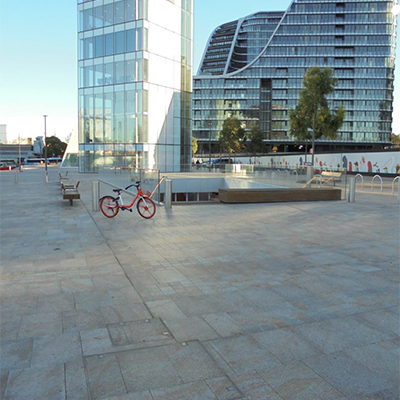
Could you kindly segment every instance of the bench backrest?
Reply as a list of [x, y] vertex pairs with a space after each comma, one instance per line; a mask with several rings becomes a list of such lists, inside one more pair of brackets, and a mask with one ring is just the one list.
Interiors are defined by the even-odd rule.
[[323, 171], [322, 170], [321, 175], [325, 177], [330, 177], [341, 178], [342, 174], [342, 172], [335, 172], [327, 171]]

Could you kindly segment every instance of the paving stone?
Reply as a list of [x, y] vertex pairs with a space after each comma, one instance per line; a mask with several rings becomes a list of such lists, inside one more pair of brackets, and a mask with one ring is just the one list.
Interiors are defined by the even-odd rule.
[[274, 389], [263, 380], [257, 372], [251, 372], [253, 373], [237, 374], [229, 374], [230, 377], [244, 395], [246, 398], [254, 400], [263, 400], [267, 399], [272, 400], [282, 400], [282, 398], [276, 393]]
[[371, 322], [382, 329], [383, 329], [400, 337], [400, 330], [399, 315], [395, 311], [399, 309], [399, 307], [390, 308], [385, 310], [380, 310], [363, 313], [358, 316], [363, 319]]
[[303, 361], [310, 368], [323, 378], [339, 391], [352, 399], [363, 399], [365, 396], [374, 394], [391, 388], [392, 384], [375, 374], [369, 369], [351, 358], [342, 352], [316, 357]]
[[257, 370], [261, 377], [285, 400], [307, 400], [311, 399], [330, 400], [347, 400], [346, 396], [343, 395], [313, 371], [301, 362], [292, 362], [284, 365]]
[[35, 339], [33, 344], [32, 365], [34, 367], [45, 368], [51, 365], [75, 361], [76, 360], [81, 360], [82, 356], [81, 347], [78, 333], [73, 332], [63, 333], [65, 334], [43, 336]]
[[0, 398], [3, 399], [4, 397], [4, 392], [6, 388], [7, 378], [8, 380], [9, 371], [0, 369]]
[[188, 296], [183, 297], [175, 299], [174, 301], [179, 308], [183, 311], [185, 315], [189, 317], [212, 313], [216, 313], [221, 311], [219, 307], [211, 301], [203, 296], [198, 296], [194, 297]]
[[211, 341], [210, 343], [221, 356], [231, 367], [236, 373], [241, 373], [263, 368], [270, 366], [279, 366], [282, 364], [276, 358], [263, 347], [252, 337], [249, 335], [236, 337], [220, 339]]
[[98, 329], [81, 331], [80, 334], [83, 354], [86, 356], [103, 354], [112, 351], [113, 347], [107, 328], [100, 328]]
[[186, 316], [176, 304], [173, 300], [169, 299], [165, 300], [161, 300], [151, 301], [146, 302], [147, 307], [149, 308], [154, 317], [159, 317], [164, 320], [167, 319], [186, 318]]
[[122, 326], [126, 337], [129, 344], [138, 344], [149, 343], [153, 345], [160, 344], [168, 344], [172, 338], [171, 333], [161, 320], [157, 318], [142, 320], [131, 322], [124, 323]]
[[150, 390], [154, 400], [213, 400], [217, 400], [217, 399], [209, 387], [205, 382], [202, 381], [180, 385], [164, 389], [160, 389]]
[[0, 356], [2, 370], [9, 370], [29, 368], [30, 366], [32, 353], [33, 343], [33, 339], [29, 338], [30, 339], [22, 339], [7, 341], [2, 341], [0, 346], [1, 358]]
[[196, 317], [191, 317], [184, 319], [180, 318], [176, 319], [169, 319], [164, 321], [166, 325], [169, 329], [175, 338], [179, 342], [183, 342], [197, 340], [201, 341], [205, 341], [214, 339], [219, 338], [218, 333], [207, 324], [202, 318]]
[[143, 392], [130, 393], [123, 395], [113, 396], [101, 399], [104, 400], [154, 400], [154, 399], [151, 394], [150, 391], [141, 391]]
[[128, 391], [132, 392], [162, 388], [166, 388], [175, 385], [182, 384], [183, 382], [165, 351], [162, 347], [155, 347], [118, 353], [117, 357]]
[[0, 323], [0, 340], [2, 341], [9, 340], [13, 340], [17, 339], [18, 332], [21, 322], [21, 317], [16, 315], [17, 316], [12, 316], [5, 318], [0, 318], [7, 323]]
[[83, 360], [79, 360], [81, 361], [67, 362], [65, 365], [65, 375], [66, 399], [69, 400], [89, 400], [89, 391], [87, 386], [85, 374], [83, 364]]
[[347, 350], [344, 352], [354, 360], [358, 362], [382, 378], [389, 381], [395, 386], [400, 387], [400, 359], [398, 354], [395, 354], [386, 349], [379, 344], [372, 344]]
[[253, 337], [264, 347], [278, 359], [282, 362], [286, 362], [304, 359], [304, 358], [321, 355], [322, 351], [317, 348], [311, 343], [306, 340], [289, 329], [278, 329], [280, 330], [275, 330], [257, 333], [253, 334]]
[[90, 291], [95, 289], [92, 280], [89, 278], [80, 278], [76, 279], [61, 280], [62, 292], [64, 293], [68, 293], [83, 292]]
[[122, 305], [118, 305], [107, 307], [101, 308], [102, 313], [106, 324], [110, 324], [122, 322], [133, 321], [143, 319], [151, 318], [151, 316], [144, 304], [138, 303], [134, 303], [132, 304]]
[[244, 333], [244, 330], [237, 324], [234, 321], [227, 313], [218, 313], [214, 314], [208, 314], [202, 316], [205, 321], [222, 337], [227, 337], [236, 335]]
[[218, 400], [230, 400], [243, 399], [244, 397], [240, 391], [232, 381], [226, 377], [221, 377], [215, 378], [205, 380], [208, 386], [209, 386]]
[[108, 355], [104, 356], [94, 356], [86, 358], [86, 365], [85, 365], [88, 378], [91, 396], [91, 399], [95, 400], [101, 398], [119, 395], [123, 395], [127, 393], [127, 391], [116, 356], [114, 355]]
[[74, 311], [68, 311], [62, 313], [62, 324], [64, 332], [77, 331], [88, 330], [100, 328], [104, 328], [106, 324], [105, 323], [103, 316], [100, 310], [94, 310], [90, 311], [82, 310], [78, 310]]
[[43, 313], [41, 314], [35, 314], [27, 316], [22, 317], [21, 323], [18, 334], [18, 338], [36, 337], [50, 335], [54, 334], [55, 335], [62, 333], [61, 313]]
[[345, 318], [338, 318], [331, 320], [300, 325], [293, 328], [294, 332], [304, 337], [326, 353], [331, 353], [345, 349], [364, 345], [391, 338], [393, 335], [367, 326], [358, 322], [354, 317], [347, 317]]
[[178, 344], [163, 347], [170, 359], [172, 364], [179, 374], [181, 378], [185, 383], [197, 380], [201, 380], [209, 378], [219, 377], [223, 376], [223, 372], [218, 367], [215, 362], [202, 345], [198, 342], [190, 342], [186, 345]]
[[168, 283], [183, 282], [187, 281], [187, 280], [184, 275], [183, 275], [178, 271], [175, 269], [170, 269], [166, 270], [154, 271], [151, 273], [158, 283], [162, 284], [164, 283]]
[[74, 298], [72, 294], [67, 293], [60, 295], [61, 294], [47, 296], [43, 296], [38, 298], [38, 314], [45, 313], [58, 313], [64, 311], [69, 311], [74, 310], [75, 306], [74, 302]]
[[49, 369], [41, 369], [31, 368], [20, 370], [10, 371], [4, 396], [4, 400], [13, 400], [20, 399], [39, 400], [48, 399], [61, 400], [65, 400], [64, 369], [64, 365], [59, 365], [57, 366], [53, 366]]
[[253, 303], [242, 294], [242, 292], [238, 292], [234, 292], [222, 293], [215, 294], [210, 296], [212, 301], [217, 304], [220, 309], [228, 313], [237, 311], [241, 309], [250, 309], [254, 307], [254, 303]]

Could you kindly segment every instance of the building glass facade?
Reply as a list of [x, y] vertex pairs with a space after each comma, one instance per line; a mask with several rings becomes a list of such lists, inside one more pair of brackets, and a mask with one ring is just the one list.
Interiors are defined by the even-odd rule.
[[180, 171], [191, 163], [191, 134], [192, 50], [192, 0], [78, 0], [78, 51], [79, 165], [80, 171], [93, 172], [102, 167], [121, 167], [155, 169], [166, 171]]
[[335, 92], [329, 97], [330, 107], [337, 107], [343, 104], [346, 110], [345, 121], [334, 141], [323, 138], [319, 140], [319, 148], [335, 144], [349, 148], [362, 146], [366, 148], [383, 146], [391, 142], [395, 50], [396, 18], [391, 11], [396, 2], [385, 0], [366, 1], [354, 0], [294, 0], [285, 12], [260, 12], [218, 27], [211, 35], [197, 74], [194, 78], [193, 107], [193, 134], [204, 148], [208, 149], [209, 141], [216, 143], [224, 120], [229, 117], [235, 117], [242, 121], [248, 129], [255, 124], [260, 126], [267, 144], [295, 144], [294, 139], [289, 136], [289, 110], [297, 105], [304, 75], [308, 68], [315, 66], [332, 68], [338, 81]]

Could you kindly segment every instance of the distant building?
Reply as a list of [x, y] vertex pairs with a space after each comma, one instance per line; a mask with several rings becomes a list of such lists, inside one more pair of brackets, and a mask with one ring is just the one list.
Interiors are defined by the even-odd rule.
[[4, 144], [0, 143], [0, 161], [7, 160], [13, 161], [18, 164], [20, 155], [21, 155], [21, 163], [28, 158], [34, 157], [36, 156], [33, 150], [33, 145], [24, 144], [18, 145], [20, 144]]
[[123, 167], [159, 169], [163, 171], [180, 171], [189, 167], [191, 160], [191, 103], [192, 81], [192, 10], [193, 0], [118, 0], [98, 1], [78, 0], [79, 23], [78, 27], [79, 107], [79, 171], [93, 172], [103, 167]]
[[395, 1], [381, 0], [370, 2], [346, 0], [294, 0], [285, 12], [260, 12], [217, 27], [209, 38], [198, 72], [194, 79], [193, 106], [193, 135], [197, 138], [200, 152], [207, 152], [210, 143], [218, 144], [218, 135], [226, 118], [235, 117], [244, 122], [247, 129], [257, 123], [264, 134], [264, 142], [283, 150], [294, 150], [295, 142], [289, 134], [289, 110], [297, 105], [304, 75], [307, 69], [313, 66], [332, 68], [338, 81], [335, 93], [329, 97], [331, 107], [337, 107], [343, 104], [347, 111], [344, 123], [335, 141], [321, 138], [316, 145], [318, 150], [381, 148], [391, 143], [395, 52], [395, 37], [396, 19], [392, 12]]
[[0, 124], [0, 143], [6, 144], [7, 142], [7, 126], [4, 124]]

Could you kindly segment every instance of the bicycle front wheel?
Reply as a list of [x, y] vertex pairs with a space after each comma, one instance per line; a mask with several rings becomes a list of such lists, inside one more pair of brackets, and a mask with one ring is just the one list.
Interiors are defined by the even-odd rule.
[[104, 196], [100, 201], [100, 207], [102, 214], [108, 218], [112, 218], [115, 217], [118, 213], [119, 212], [119, 208], [118, 201], [111, 196]]
[[146, 219], [150, 219], [154, 216], [156, 211], [156, 207], [153, 201], [149, 198], [142, 198], [138, 201], [137, 205], [137, 209], [140, 216]]

